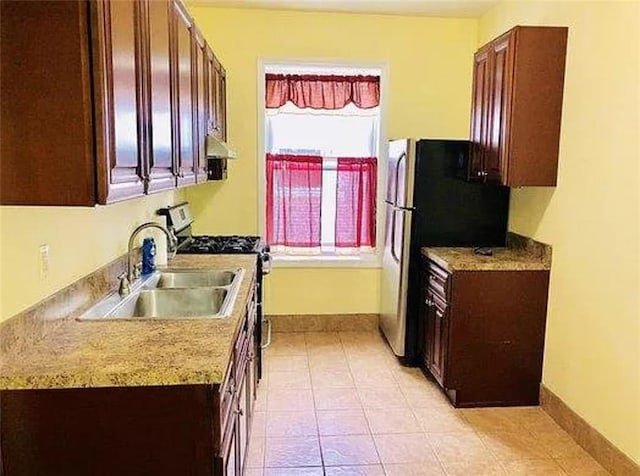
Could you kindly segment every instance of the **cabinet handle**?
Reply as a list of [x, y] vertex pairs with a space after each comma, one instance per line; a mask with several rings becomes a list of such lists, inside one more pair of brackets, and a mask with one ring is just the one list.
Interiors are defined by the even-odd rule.
[[244, 415], [244, 412], [242, 408], [238, 408], [235, 412], [236, 414], [240, 416]]
[[477, 176], [480, 177], [484, 174], [483, 173], [482, 171], [477, 171]]
[[436, 276], [432, 275], [429, 277], [430, 281], [435, 281], [437, 280]]
[[487, 177], [488, 176], [488, 172], [484, 171], [483, 170], [482, 175], [483, 177]]
[[234, 391], [234, 386], [232, 385], [231, 384], [227, 390], [227, 392], [229, 395], [233, 395]]
[[428, 298], [425, 300], [425, 304], [430, 307], [434, 305], [434, 301]]

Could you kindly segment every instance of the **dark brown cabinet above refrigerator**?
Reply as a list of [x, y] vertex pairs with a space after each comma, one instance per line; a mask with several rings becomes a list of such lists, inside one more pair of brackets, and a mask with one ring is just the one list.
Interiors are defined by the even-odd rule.
[[216, 124], [218, 129], [226, 131], [225, 81], [217, 81], [215, 90], [209, 87], [208, 47], [181, 0], [152, 0], [1, 2], [1, 116], [0, 205], [64, 205], [89, 206], [105, 204], [206, 181], [206, 161], [204, 157], [207, 124]]
[[474, 57], [474, 70], [472, 96], [471, 129], [472, 150], [468, 173], [469, 180], [503, 185], [512, 187], [527, 186], [556, 186], [567, 38], [568, 29], [564, 27], [526, 27], [518, 26], [479, 49]]

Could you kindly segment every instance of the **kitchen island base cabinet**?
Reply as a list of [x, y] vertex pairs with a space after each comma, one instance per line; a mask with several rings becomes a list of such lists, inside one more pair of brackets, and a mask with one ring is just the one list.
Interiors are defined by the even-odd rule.
[[86, 476], [149, 475], [238, 476], [243, 474], [255, 398], [255, 322], [255, 295], [249, 304], [247, 315], [240, 328], [225, 378], [221, 384], [204, 384], [165, 386], [11, 390], [0, 391], [0, 475], [5, 476]]
[[546, 318], [549, 270], [456, 271], [449, 273], [431, 261], [426, 261], [424, 269], [425, 276], [424, 302], [421, 314], [421, 324], [423, 331], [423, 366], [445, 390], [455, 407], [538, 405], [539, 401], [539, 387], [541, 380]]

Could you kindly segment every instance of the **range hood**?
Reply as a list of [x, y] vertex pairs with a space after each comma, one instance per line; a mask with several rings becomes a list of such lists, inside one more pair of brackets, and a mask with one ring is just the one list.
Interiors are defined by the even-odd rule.
[[237, 155], [235, 151], [231, 150], [225, 142], [218, 139], [212, 135], [208, 135], [206, 139], [206, 154], [207, 158], [230, 159], [236, 159]]

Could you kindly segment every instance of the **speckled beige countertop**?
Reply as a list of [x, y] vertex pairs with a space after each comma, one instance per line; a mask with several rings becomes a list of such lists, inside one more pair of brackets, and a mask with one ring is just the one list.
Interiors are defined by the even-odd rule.
[[231, 316], [227, 319], [154, 321], [99, 320], [87, 321], [68, 320], [53, 332], [24, 351], [3, 354], [0, 363], [0, 389], [52, 388], [205, 384], [219, 384], [224, 376], [231, 357], [234, 342], [250, 296], [252, 279], [255, 273], [255, 255], [179, 255], [171, 262], [170, 267], [244, 268], [245, 272]]
[[527, 250], [519, 248], [492, 248], [494, 256], [484, 256], [475, 254], [472, 248], [425, 247], [421, 250], [423, 255], [434, 261], [438, 265], [451, 272], [460, 271], [524, 270], [550, 270], [550, 255], [532, 253]]

